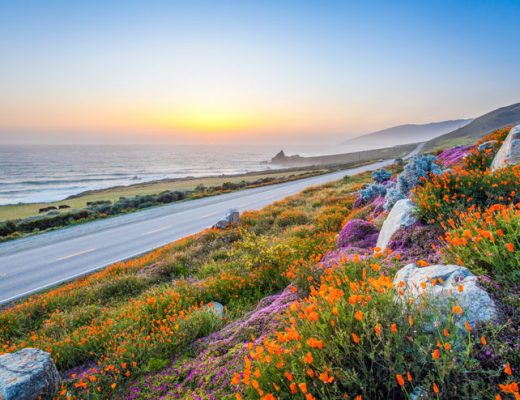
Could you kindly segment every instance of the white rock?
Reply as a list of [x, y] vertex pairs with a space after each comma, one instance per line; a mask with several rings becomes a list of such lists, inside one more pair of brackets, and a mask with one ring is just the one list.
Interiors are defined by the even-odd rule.
[[520, 162], [520, 124], [511, 129], [504, 142], [499, 150], [495, 156], [491, 165], [491, 171], [494, 171], [498, 169], [503, 168], [509, 165], [514, 165]]
[[384, 222], [378, 237], [376, 246], [380, 248], [381, 251], [385, 250], [393, 235], [401, 226], [409, 226], [417, 221], [413, 214], [414, 204], [410, 199], [401, 199], [395, 203], [385, 221]]
[[[440, 315], [447, 315], [451, 312], [451, 308], [455, 303], [462, 308], [463, 314], [457, 323], [461, 328], [467, 320], [471, 325], [478, 323], [496, 319], [498, 314], [495, 304], [486, 291], [479, 287], [477, 283], [478, 278], [470, 272], [467, 268], [455, 265], [434, 265], [426, 267], [418, 267], [414, 264], [408, 264], [397, 272], [394, 283], [397, 287], [404, 281], [403, 295], [417, 299], [426, 294], [435, 300]], [[421, 283], [427, 283], [426, 289], [421, 288]], [[463, 288], [462, 293], [458, 289], [460, 284]], [[436, 281], [434, 286], [432, 280]]]
[[33, 348], [26, 348], [14, 353], [10, 353], [0, 356], [0, 399], [5, 400], [15, 400], [52, 399], [57, 393], [60, 386], [60, 376], [49, 353]]

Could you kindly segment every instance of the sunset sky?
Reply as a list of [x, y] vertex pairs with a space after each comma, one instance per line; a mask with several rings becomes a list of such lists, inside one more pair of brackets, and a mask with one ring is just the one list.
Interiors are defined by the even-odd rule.
[[477, 116], [495, 108], [520, 101], [520, 1], [282, 1], [17, 1], [0, 0], [0, 143], [166, 142], [183, 143], [244, 143], [336, 141], [356, 134], [404, 123], [417, 123]]

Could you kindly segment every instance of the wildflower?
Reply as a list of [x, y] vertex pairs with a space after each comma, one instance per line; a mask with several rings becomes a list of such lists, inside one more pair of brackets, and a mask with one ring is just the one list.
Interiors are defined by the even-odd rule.
[[361, 321], [363, 318], [363, 313], [360, 311], [356, 311], [355, 315], [354, 313], [354, 318], [359, 321]]
[[331, 383], [334, 379], [334, 377], [333, 376], [329, 376], [327, 370], [319, 375], [319, 379], [325, 383]]
[[232, 378], [231, 383], [234, 385], [238, 385], [240, 382], [240, 375], [239, 373], [235, 373]]
[[412, 315], [410, 315], [408, 321], [410, 326], [413, 326], [414, 322]]
[[508, 375], [512, 375], [512, 371], [509, 363], [507, 363], [504, 369], [504, 372]]
[[481, 336], [481, 342], [483, 346], [487, 345], [487, 341], [485, 337], [483, 336]]
[[290, 373], [286, 371], [285, 374], [286, 379], [291, 382], [293, 381], [293, 377]]
[[412, 380], [412, 376], [410, 372], [407, 372], [407, 379], [411, 384]]
[[455, 304], [452, 308], [452, 312], [458, 314], [460, 316], [462, 314], [462, 310], [460, 306], [456, 305]]
[[395, 323], [391, 325], [391, 331], [394, 333], [398, 332], [397, 331], [397, 327]]
[[450, 336], [449, 335], [449, 333], [447, 329], [445, 327], [443, 330], [443, 335], [446, 337]]
[[305, 357], [304, 356], [304, 361], [309, 364], [311, 364], [313, 361], [313, 357], [311, 353], [309, 352], [308, 351]]
[[400, 386], [404, 386], [405, 383], [403, 378], [401, 374], [397, 374], [396, 377], [396, 379], [398, 383]]
[[356, 344], [360, 342], [360, 339], [358, 335], [354, 333], [351, 334], [353, 340]]
[[462, 284], [459, 284], [458, 286], [458, 290], [459, 292], [463, 292], [464, 288]]
[[302, 383], [298, 384], [299, 389], [300, 387], [301, 392], [305, 394], [306, 392], [307, 394], [307, 387], [306, 383]]
[[450, 343], [445, 343], [444, 346], [445, 350], [447, 350], [447, 351], [451, 350], [451, 347]]
[[242, 397], [240, 393], [236, 393], [236, 400], [242, 400]]
[[435, 382], [433, 384], [433, 389], [434, 393], [438, 394], [439, 393], [439, 389]]
[[292, 394], [296, 394], [297, 392], [297, 388], [296, 383], [292, 382], [294, 383], [289, 384], [291, 385], [289, 386]]
[[469, 333], [471, 330], [471, 326], [466, 320], [465, 322], [465, 328]]
[[440, 353], [438, 349], [435, 349], [432, 354], [432, 358], [435, 359], [439, 359], [440, 357]]
[[513, 244], [511, 243], [506, 243], [505, 245], [506, 249], [510, 252], [513, 252], [514, 250]]
[[374, 329], [375, 333], [379, 335], [381, 332], [382, 328], [380, 324], [377, 324]]

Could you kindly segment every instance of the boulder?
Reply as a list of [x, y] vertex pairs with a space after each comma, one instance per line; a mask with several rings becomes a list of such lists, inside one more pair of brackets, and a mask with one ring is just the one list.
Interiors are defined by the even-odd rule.
[[497, 142], [496, 140], [491, 140], [483, 143], [478, 146], [478, 151], [481, 152], [488, 149], [492, 148]]
[[229, 224], [234, 225], [238, 224], [239, 222], [240, 215], [238, 210], [236, 209], [230, 209], [228, 210], [227, 210], [225, 219], [227, 220]]
[[216, 315], [221, 318], [224, 316], [224, 307], [221, 303], [217, 302], [212, 302], [210, 303], [209, 304], [210, 310]]
[[393, 235], [401, 226], [409, 226], [417, 221], [416, 217], [413, 215], [414, 207], [414, 203], [409, 199], [401, 199], [396, 202], [384, 222], [379, 234], [376, 245], [381, 251], [385, 250]]
[[240, 215], [238, 210], [234, 209], [228, 209], [226, 213], [225, 217], [217, 222], [214, 226], [216, 228], [220, 229], [224, 229], [231, 225], [235, 225], [239, 223]]
[[520, 124], [511, 129], [504, 142], [496, 154], [491, 165], [491, 171], [494, 171], [498, 169], [503, 168], [509, 165], [514, 165], [520, 162]]
[[33, 348], [26, 348], [14, 353], [10, 353], [0, 356], [0, 399], [5, 400], [18, 400], [51, 399], [56, 395], [60, 387], [60, 376], [52, 359], [49, 353]]
[[[440, 315], [449, 315], [454, 303], [462, 308], [463, 313], [457, 324], [462, 328], [466, 321], [473, 325], [478, 323], [497, 319], [497, 307], [486, 291], [478, 286], [478, 277], [474, 275], [465, 267], [454, 265], [434, 265], [426, 267], [418, 267], [414, 264], [409, 264], [398, 271], [394, 280], [394, 285], [402, 287], [404, 297], [421, 298], [426, 291], [427, 295], [434, 299]], [[426, 283], [426, 290], [421, 287], [421, 283]], [[459, 291], [459, 284], [464, 290]]]

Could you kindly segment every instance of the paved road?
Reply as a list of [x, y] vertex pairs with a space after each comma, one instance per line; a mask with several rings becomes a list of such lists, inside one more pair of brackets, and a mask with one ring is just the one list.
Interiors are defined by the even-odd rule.
[[[0, 305], [102, 268], [112, 263], [133, 257], [209, 227], [223, 217], [227, 209], [236, 208], [240, 211], [259, 209], [275, 201], [296, 193], [308, 187], [340, 179], [344, 176], [377, 169], [392, 164], [394, 160], [386, 160], [365, 166], [286, 183], [251, 189], [149, 209], [104, 220], [96, 221], [43, 234], [0, 244]], [[423, 146], [419, 145], [408, 157], [417, 154]]]

